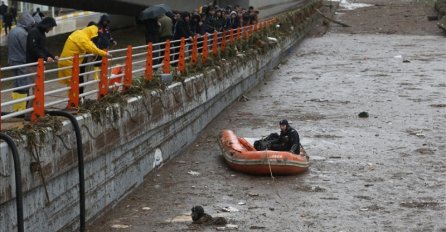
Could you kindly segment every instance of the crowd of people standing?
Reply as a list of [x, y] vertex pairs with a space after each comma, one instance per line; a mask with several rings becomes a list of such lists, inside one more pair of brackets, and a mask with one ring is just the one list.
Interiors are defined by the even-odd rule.
[[257, 24], [259, 11], [255, 10], [254, 7], [249, 7], [248, 9], [242, 8], [238, 5], [233, 6], [228, 6], [224, 8], [215, 5], [213, 6], [204, 6], [197, 9], [192, 12], [179, 12], [181, 11], [168, 12], [156, 18], [144, 20], [144, 24], [146, 28], [146, 43], [150, 42], [154, 43], [163, 42], [167, 39], [172, 39], [177, 40], [183, 37], [185, 38], [189, 38], [195, 35], [203, 35], [206, 33], [220, 32], [224, 30], [234, 29], [243, 26]]

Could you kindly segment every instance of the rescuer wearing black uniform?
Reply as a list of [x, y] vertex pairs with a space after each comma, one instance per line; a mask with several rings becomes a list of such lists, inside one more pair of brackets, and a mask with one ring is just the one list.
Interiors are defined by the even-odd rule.
[[291, 152], [295, 154], [299, 154], [300, 152], [300, 141], [298, 132], [295, 129], [291, 127], [286, 119], [279, 121], [279, 123], [281, 131], [280, 133], [280, 137], [278, 141], [271, 144], [271, 150], [280, 151], [287, 151]]

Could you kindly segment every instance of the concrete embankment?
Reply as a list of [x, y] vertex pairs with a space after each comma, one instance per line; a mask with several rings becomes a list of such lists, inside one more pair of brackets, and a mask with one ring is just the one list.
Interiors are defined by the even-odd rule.
[[[115, 204], [142, 183], [145, 175], [182, 151], [186, 147], [191, 144], [206, 125], [230, 104], [248, 90], [259, 83], [280, 61], [281, 57], [287, 54], [305, 35], [317, 16], [309, 6], [315, 7], [320, 5], [320, 1], [311, 1], [304, 9], [287, 14], [284, 26], [294, 20], [299, 23], [290, 27], [292, 32], [279, 40], [279, 44], [262, 53], [256, 52], [242, 54], [214, 68], [171, 85], [162, 90], [153, 91], [149, 94], [129, 99], [126, 104], [114, 105], [99, 115], [88, 113], [77, 117], [81, 128], [85, 165], [86, 209], [86, 220], [94, 218]], [[75, 230], [79, 225], [79, 208], [78, 179], [75, 136], [70, 124], [66, 120], [61, 128], [53, 127], [40, 129], [33, 134], [29, 134], [17, 142], [21, 160], [24, 202], [25, 231], [42, 231]], [[16, 227], [15, 186], [13, 162], [6, 145], [2, 142], [0, 161], [0, 231], [14, 231]]]

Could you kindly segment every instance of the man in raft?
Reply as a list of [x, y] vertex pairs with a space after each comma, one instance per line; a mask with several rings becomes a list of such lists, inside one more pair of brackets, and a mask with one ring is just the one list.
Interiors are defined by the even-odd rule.
[[288, 151], [295, 154], [299, 154], [300, 152], [300, 141], [298, 132], [292, 127], [289, 125], [288, 120], [284, 119], [279, 122], [280, 130], [280, 135], [278, 140], [274, 141], [271, 145], [270, 149], [272, 150], [279, 151]]

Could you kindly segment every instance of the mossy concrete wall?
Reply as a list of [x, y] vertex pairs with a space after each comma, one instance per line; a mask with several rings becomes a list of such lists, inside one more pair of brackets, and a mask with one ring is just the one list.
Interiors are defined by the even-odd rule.
[[[239, 57], [235, 60], [202, 74], [187, 78], [184, 82], [175, 83], [162, 91], [154, 91], [148, 96], [131, 98], [124, 107], [117, 106], [109, 109], [100, 118], [93, 118], [90, 113], [78, 117], [81, 129], [85, 159], [86, 212], [87, 220], [91, 220], [113, 206], [142, 183], [149, 172], [183, 151], [194, 141], [202, 129], [222, 111], [244, 93], [259, 83], [280, 61], [304, 36], [316, 18], [310, 17], [303, 21], [301, 25], [295, 28], [291, 35], [281, 40], [279, 45], [263, 54], [253, 54], [249, 57]], [[22, 164], [22, 176], [24, 196], [25, 231], [72, 231], [79, 227], [79, 204], [77, 163], [75, 135], [69, 122], [64, 122], [63, 130], [56, 132], [49, 131], [41, 138], [37, 138], [41, 143], [31, 152], [24, 141], [18, 147]], [[16, 231], [15, 185], [13, 162], [5, 143], [1, 143], [0, 152], [0, 232]], [[38, 172], [33, 172], [30, 167], [36, 156], [40, 159], [45, 185]]]

